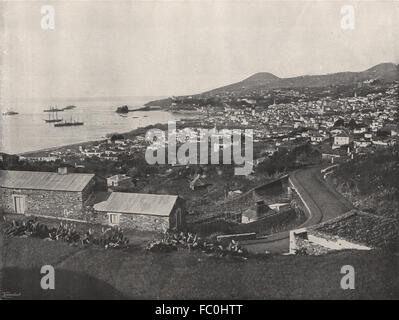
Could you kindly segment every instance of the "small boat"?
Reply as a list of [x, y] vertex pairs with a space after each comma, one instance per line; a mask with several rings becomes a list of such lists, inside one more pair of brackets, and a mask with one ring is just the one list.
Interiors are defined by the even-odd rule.
[[65, 127], [76, 126], [80, 126], [84, 125], [84, 122], [81, 122], [75, 121], [73, 122], [66, 122], [58, 123], [54, 124], [54, 127]]
[[45, 119], [45, 122], [48, 123], [55, 123], [60, 122], [63, 120], [61, 119]]
[[118, 114], [122, 117], [125, 117], [126, 119], [127, 115], [123, 114]]
[[2, 115], [5, 116], [18, 115], [19, 113], [8, 109], [4, 112], [2, 112]]
[[80, 126], [84, 125], [84, 122], [76, 121], [72, 121], [72, 118], [70, 121], [66, 121], [59, 123], [54, 124], [54, 127], [65, 127], [76, 126]]
[[73, 105], [69, 105], [69, 106], [64, 107], [63, 110], [71, 110], [76, 108], [77, 107]]

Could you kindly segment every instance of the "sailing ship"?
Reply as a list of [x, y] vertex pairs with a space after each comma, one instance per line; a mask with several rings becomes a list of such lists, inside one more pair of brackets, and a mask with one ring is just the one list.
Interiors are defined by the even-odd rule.
[[51, 107], [48, 109], [43, 110], [43, 112], [61, 112], [65, 110], [63, 109], [59, 109], [56, 107]]
[[84, 125], [84, 122], [76, 121], [77, 120], [73, 121], [72, 120], [72, 116], [70, 121], [59, 122], [61, 123], [56, 123], [55, 122], [54, 127], [62, 127], [79, 126]]
[[44, 120], [46, 123], [57, 123], [62, 121], [62, 119], [59, 119], [57, 113], [57, 111], [55, 111], [50, 113], [49, 114], [49, 118]]
[[2, 115], [5, 116], [17, 115], [20, 113], [11, 110], [9, 109], [5, 110], [7, 111], [2, 112]]

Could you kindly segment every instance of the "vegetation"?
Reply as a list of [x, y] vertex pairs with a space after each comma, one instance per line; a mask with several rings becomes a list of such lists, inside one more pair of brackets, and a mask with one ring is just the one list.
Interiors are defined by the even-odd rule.
[[56, 227], [49, 226], [43, 223], [39, 222], [37, 218], [27, 218], [14, 220], [5, 223], [4, 233], [8, 236], [17, 237], [30, 237], [55, 241], [61, 240], [71, 244], [76, 244], [80, 243], [83, 245], [95, 244], [107, 248], [123, 248], [127, 246], [129, 241], [124, 236], [121, 229], [116, 227], [114, 228], [103, 229], [100, 234], [96, 234], [92, 229], [87, 230], [82, 236], [77, 229], [76, 224], [70, 223], [62, 222]]
[[[399, 257], [385, 252], [377, 251], [346, 251], [319, 256], [283, 256], [251, 257], [248, 262], [210, 256], [200, 252], [177, 251], [166, 254], [155, 254], [133, 248], [121, 250], [101, 250], [93, 246], [83, 247], [72, 247], [66, 243], [58, 241], [49, 242], [33, 238], [6, 238], [0, 244], [2, 255], [1, 284], [5, 292], [21, 292], [21, 299], [59, 299], [63, 298], [86, 299], [227, 299], [350, 299], [397, 299], [399, 284], [398, 267]], [[342, 265], [353, 265], [356, 271], [356, 290], [342, 290], [340, 286], [341, 276], [340, 272]], [[42, 276], [40, 267], [50, 264], [56, 269], [56, 290], [42, 290], [39, 284]]]
[[294, 147], [292, 150], [286, 149], [282, 149], [276, 152], [270, 157], [268, 158], [256, 168], [256, 172], [266, 172], [270, 175], [274, 174], [278, 172], [285, 172], [290, 170], [297, 169], [303, 165], [307, 165], [319, 163], [321, 159], [321, 155], [319, 150], [308, 143]]
[[388, 149], [383, 149], [376, 153], [367, 155], [357, 160], [341, 164], [336, 170], [334, 174], [334, 182], [339, 190], [360, 208], [364, 210], [388, 216], [399, 217], [399, 145]]

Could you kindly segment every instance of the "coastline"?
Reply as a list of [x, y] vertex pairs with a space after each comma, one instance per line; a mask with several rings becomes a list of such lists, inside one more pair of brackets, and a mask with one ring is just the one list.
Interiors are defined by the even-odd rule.
[[[71, 148], [76, 148], [80, 146], [86, 146], [98, 142], [106, 140], [108, 138], [104, 137], [103, 138], [92, 140], [79, 142], [57, 146], [44, 148], [36, 150], [23, 152], [22, 153], [18, 153], [15, 155], [22, 156], [39, 156], [38, 154], [42, 153], [46, 153], [56, 151], [60, 149]], [[106, 134], [109, 135], [116, 134], [134, 136], [138, 135], [141, 131], [150, 129], [151, 128], [160, 128], [167, 125], [167, 123], [154, 123], [156, 124], [151, 124], [143, 127], [139, 127], [129, 131], [121, 132], [111, 132]], [[184, 123], [197, 122], [202, 119], [194, 118], [183, 118], [177, 121], [177, 123]], [[188, 113], [181, 112], [181, 113], [186, 114]]]

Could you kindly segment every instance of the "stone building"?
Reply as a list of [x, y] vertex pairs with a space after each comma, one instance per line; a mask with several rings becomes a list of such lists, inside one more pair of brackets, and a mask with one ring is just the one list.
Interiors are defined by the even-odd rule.
[[132, 178], [131, 177], [124, 174], [119, 174], [111, 176], [107, 178], [106, 179], [108, 188], [109, 187], [117, 187], [128, 183], [131, 182]]
[[339, 134], [335, 136], [334, 135], [334, 139], [332, 147], [333, 149], [338, 148], [345, 145], [349, 145], [351, 138], [349, 134], [345, 132], [343, 132]]
[[95, 184], [95, 174], [90, 174], [68, 173], [67, 168], [61, 168], [56, 172], [13, 171], [5, 170], [0, 170], [0, 211], [6, 213], [47, 216], [52, 217], [78, 219], [82, 218], [85, 202], [91, 197]]
[[162, 232], [169, 230], [179, 231], [184, 229], [185, 225], [185, 216], [186, 212], [184, 206], [184, 201], [180, 197], [173, 195], [142, 194], [136, 193], [132, 193], [112, 192], [106, 201], [101, 202], [94, 205], [94, 209], [98, 214], [103, 216], [97, 219], [110, 225], [117, 225], [123, 228]]
[[242, 213], [241, 222], [245, 224], [248, 223], [260, 220], [273, 213], [274, 213], [264, 201], [265, 200], [259, 200], [255, 202], [255, 207], [254, 209], [250, 208], [246, 210]]

